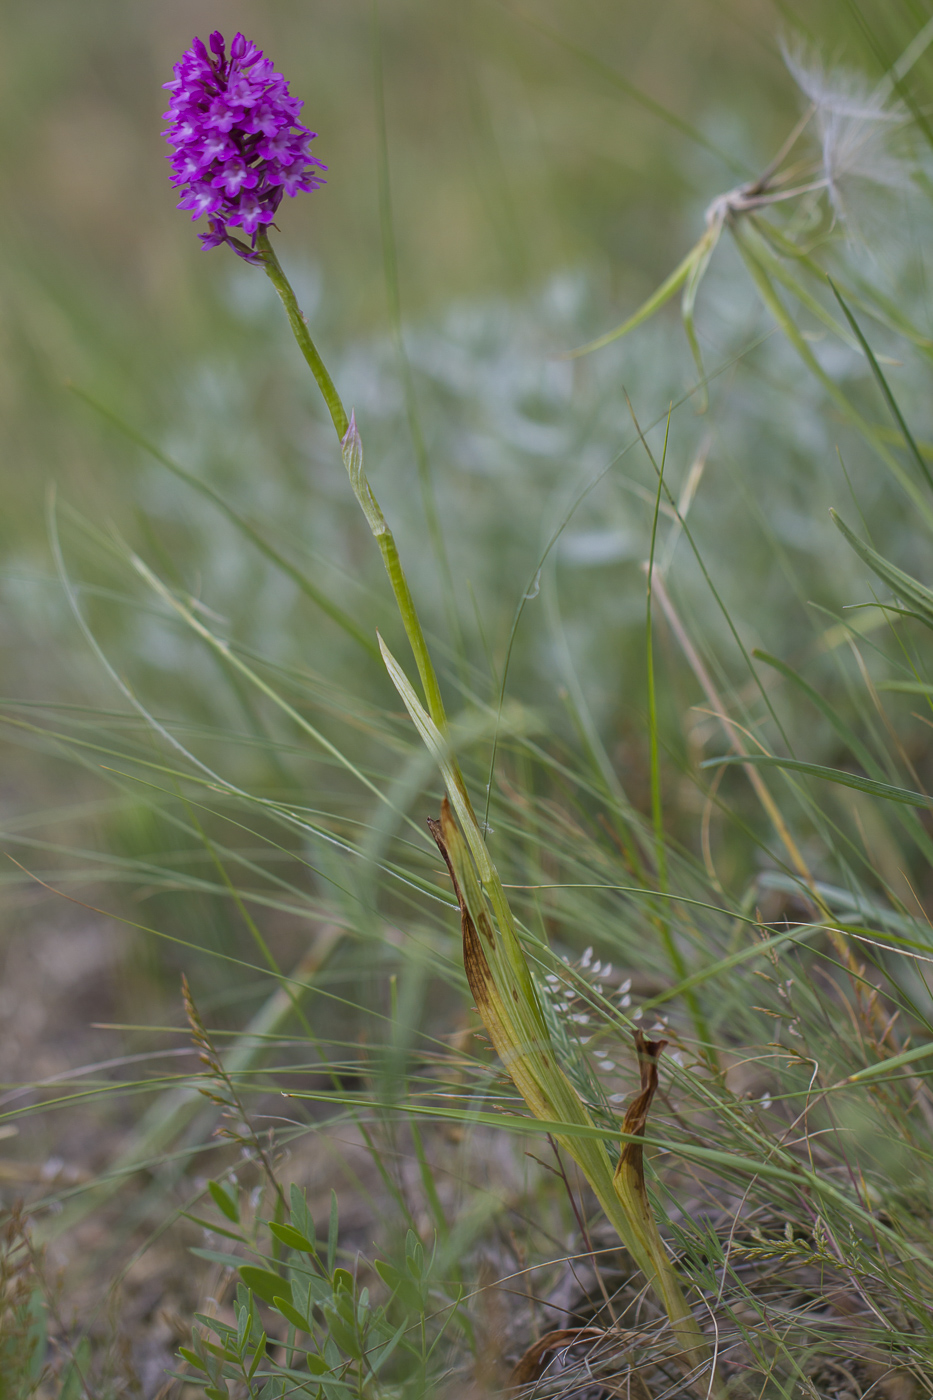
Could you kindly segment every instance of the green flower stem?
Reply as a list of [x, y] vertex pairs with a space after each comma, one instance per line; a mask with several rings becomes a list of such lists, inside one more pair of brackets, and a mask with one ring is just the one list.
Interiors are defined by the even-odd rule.
[[447, 720], [437, 678], [411, 592], [401, 562], [396, 542], [370, 486], [363, 467], [363, 450], [355, 419], [352, 415], [348, 429], [341, 441], [341, 449], [351, 485], [379, 547], [404, 626], [415, 658], [431, 717], [442, 734], [447, 735]]
[[293, 333], [319, 387], [333, 422], [354, 491], [378, 544], [421, 680], [429, 714], [441, 733], [446, 736], [448, 729], [446, 714], [436, 673], [394, 538], [363, 471], [362, 447], [355, 423], [347, 413], [337, 390], [311, 337], [307, 322], [299, 306], [294, 292], [278, 260], [266, 233], [262, 232], [256, 242], [263, 257], [263, 265], [285, 308]]
[[378, 537], [378, 542], [385, 566], [414, 655], [426, 697], [428, 710], [443, 734], [447, 732], [447, 721], [436, 673], [432, 663], [393, 535], [387, 527], [386, 533]]
[[338, 438], [343, 439], [349, 427], [349, 418], [334, 384], [312, 339], [305, 316], [300, 309], [295, 294], [282, 269], [266, 232], [262, 230], [257, 239], [257, 246], [262, 255], [264, 267], [284, 306], [297, 342], [316, 380], [333, 421]]

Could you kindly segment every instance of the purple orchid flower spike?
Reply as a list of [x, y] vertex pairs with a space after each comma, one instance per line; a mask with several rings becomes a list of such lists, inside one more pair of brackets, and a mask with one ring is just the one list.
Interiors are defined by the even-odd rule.
[[[308, 152], [315, 134], [297, 120], [304, 103], [290, 96], [288, 83], [257, 47], [238, 32], [228, 50], [221, 31], [211, 33], [208, 47], [197, 37], [174, 68], [175, 78], [164, 85], [171, 93], [166, 136], [172, 148], [172, 183], [183, 190], [178, 207], [192, 212], [193, 221], [207, 215], [210, 231], [199, 235], [204, 248], [226, 243], [250, 263], [263, 260], [255, 245], [262, 229], [272, 223], [282, 198], [320, 187], [325, 166]], [[236, 227], [251, 238], [249, 245], [230, 233]]]

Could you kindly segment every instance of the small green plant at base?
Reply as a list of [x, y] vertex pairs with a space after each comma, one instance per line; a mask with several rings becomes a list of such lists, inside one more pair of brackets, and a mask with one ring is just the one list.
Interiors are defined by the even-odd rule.
[[[288, 1394], [320, 1400], [427, 1393], [432, 1350], [456, 1315], [457, 1304], [448, 1302], [432, 1317], [432, 1264], [415, 1234], [409, 1230], [402, 1264], [376, 1259], [371, 1267], [388, 1294], [382, 1303], [373, 1302], [369, 1286], [359, 1287], [354, 1273], [337, 1264], [339, 1223], [336, 1199], [333, 1195], [326, 1242], [320, 1248], [304, 1192], [291, 1186], [287, 1221], [258, 1221], [252, 1234], [224, 1229], [223, 1233], [250, 1251], [259, 1263], [243, 1263], [240, 1256], [196, 1248], [195, 1253], [238, 1272], [239, 1279], [233, 1304], [234, 1324], [201, 1313], [191, 1346], [181, 1348], [180, 1355], [193, 1371], [184, 1377], [201, 1385], [209, 1400], [229, 1395], [225, 1382], [238, 1383], [245, 1394], [260, 1400], [278, 1400]], [[218, 1182], [210, 1182], [209, 1192], [228, 1221], [239, 1226], [239, 1210], [228, 1190]], [[288, 1251], [283, 1259], [258, 1252], [258, 1235], [267, 1230], [271, 1243]], [[275, 1332], [270, 1340], [260, 1318], [260, 1304]], [[273, 1348], [283, 1356], [275, 1360]]]

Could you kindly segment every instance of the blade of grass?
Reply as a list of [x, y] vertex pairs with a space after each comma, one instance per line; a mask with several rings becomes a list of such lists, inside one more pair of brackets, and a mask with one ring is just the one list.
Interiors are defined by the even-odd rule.
[[933, 531], [933, 510], [913, 479], [888, 449], [876, 430], [854, 407], [847, 396], [823, 369], [778, 296], [766, 268], [759, 259], [754, 240], [760, 236], [753, 233], [748, 226], [739, 224], [733, 227], [734, 240], [765, 305], [805, 365], [818, 380], [846, 419], [873, 448], [921, 514], [929, 528]]
[[648, 320], [670, 300], [689, 280], [695, 269], [708, 258], [708, 250], [718, 237], [718, 233], [708, 229], [695, 246], [669, 276], [633, 314], [613, 330], [573, 350], [565, 352], [564, 358], [574, 359], [594, 352], [625, 336]]
[[364, 631], [339, 605], [335, 603], [302, 572], [277, 550], [212, 486], [184, 468], [110, 409], [78, 386], [71, 385], [72, 392], [131, 441], [218, 508], [245, 538], [251, 542], [259, 552], [295, 583], [300, 590], [372, 656], [378, 658], [379, 653], [374, 638]]
[[889, 586], [895, 594], [910, 605], [913, 615], [928, 627], [933, 628], [933, 592], [891, 563], [875, 550], [866, 544], [848, 527], [835, 510], [830, 510], [831, 519], [855, 552], [871, 570]]
[[933, 808], [933, 797], [893, 785], [814, 763], [765, 754], [746, 754], [740, 757], [735, 755], [725, 755], [705, 760], [699, 765], [703, 768], [740, 764], [758, 767], [772, 767], [792, 772], [798, 772], [816, 777], [888, 800], [919, 808]]
[[830, 286], [871, 366], [876, 381], [897, 428], [901, 434], [921, 474], [933, 491], [933, 476], [902, 414], [899, 406], [869, 344], [849, 307], [831, 277], [827, 277]]

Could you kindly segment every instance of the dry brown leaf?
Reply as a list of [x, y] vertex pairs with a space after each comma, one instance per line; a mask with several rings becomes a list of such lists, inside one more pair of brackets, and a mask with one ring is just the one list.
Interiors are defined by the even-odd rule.
[[[533, 1384], [541, 1377], [546, 1368], [549, 1358], [556, 1352], [589, 1341], [594, 1342], [612, 1340], [633, 1342], [642, 1338], [640, 1333], [631, 1334], [626, 1338], [624, 1334], [593, 1327], [556, 1329], [546, 1334], [528, 1348], [513, 1370], [509, 1382], [510, 1388], [514, 1389]], [[650, 1400], [650, 1394], [638, 1371], [631, 1369], [626, 1376], [624, 1387], [603, 1382], [607, 1389], [630, 1400]]]

